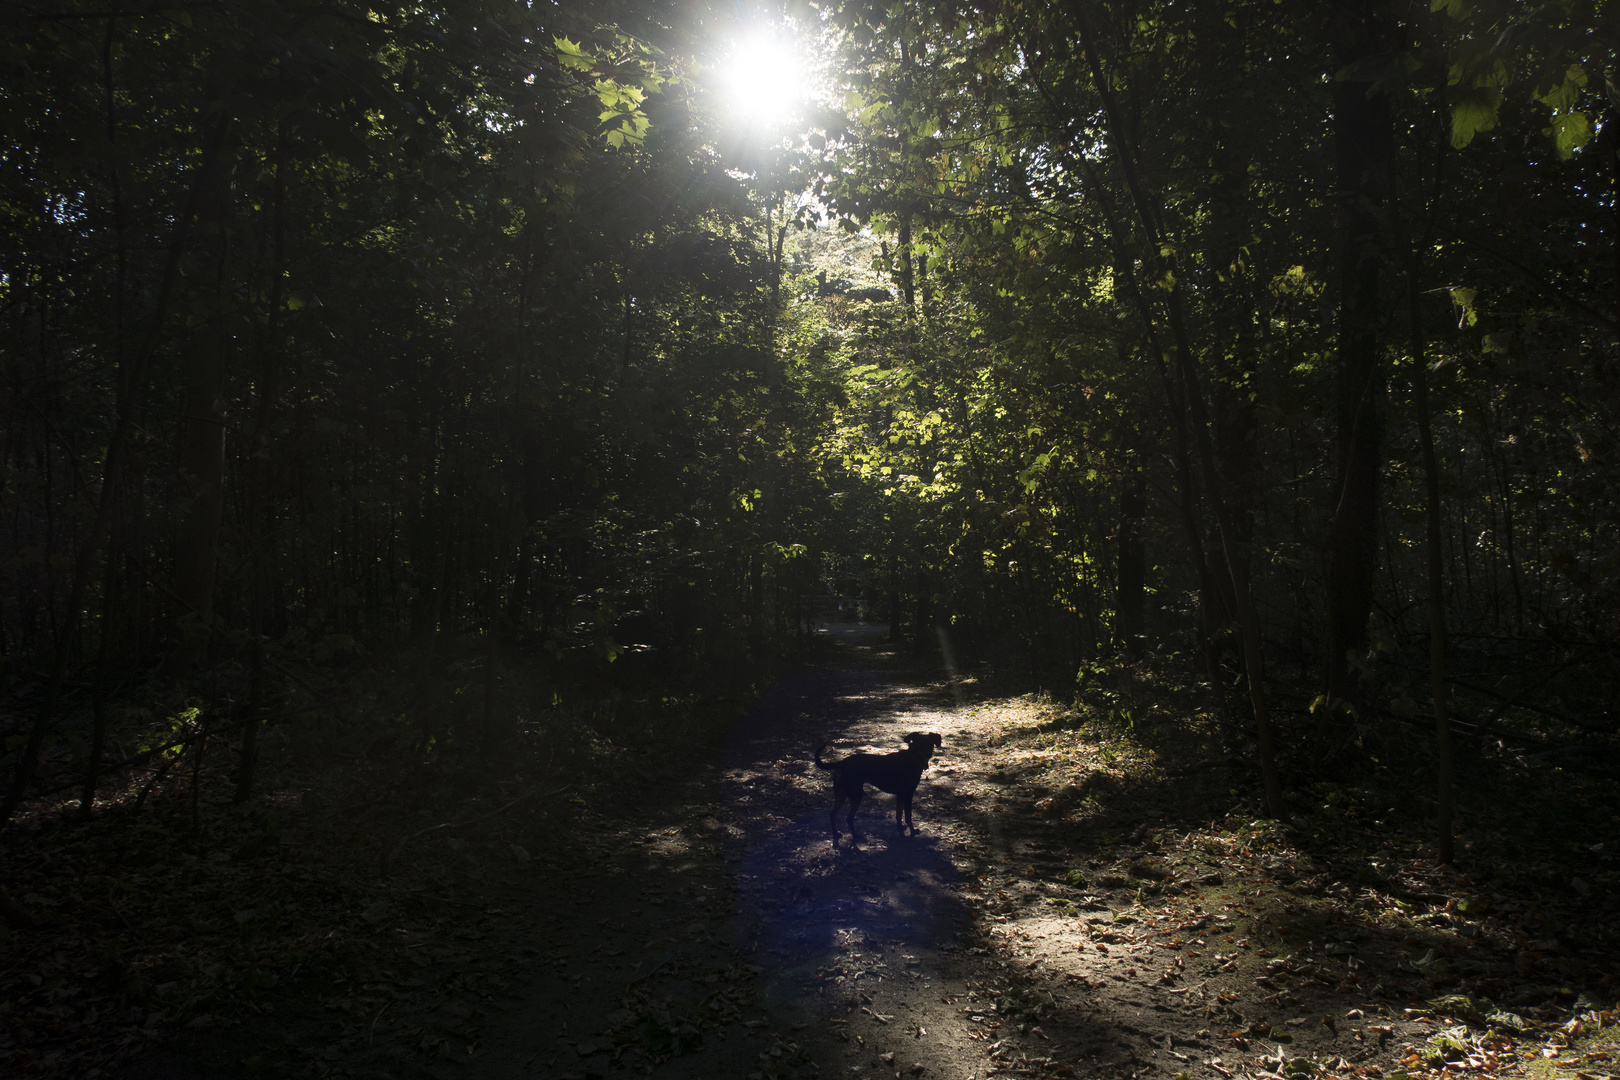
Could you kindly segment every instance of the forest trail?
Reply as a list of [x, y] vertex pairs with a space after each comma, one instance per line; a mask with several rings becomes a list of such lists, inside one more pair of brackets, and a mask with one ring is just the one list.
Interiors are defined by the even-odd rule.
[[[371, 964], [320, 986], [292, 987], [251, 1014], [199, 1028], [121, 1073], [127, 1080], [183, 1080], [242, 1075], [579, 1080], [916, 1076], [977, 1080], [992, 1076], [1375, 1078], [1452, 1061], [1484, 1076], [1524, 1075], [1530, 1059], [1561, 1067], [1609, 1060], [1616, 1019], [1588, 997], [1613, 984], [1608, 954], [1560, 943], [1558, 902], [1499, 878], [1495, 895], [1460, 874], [1428, 865], [1416, 844], [1371, 832], [1321, 833], [1246, 819], [1231, 790], [1246, 779], [1178, 725], [1136, 724], [1127, 738], [1077, 724], [1074, 714], [1037, 696], [1008, 697], [925, 677], [899, 659], [881, 631], [847, 627], [819, 660], [785, 675], [717, 740], [671, 749], [625, 748], [614, 776], [571, 801], [571, 818], [552, 815], [515, 868], [474, 874], [459, 893], [392, 881], [344, 932], [371, 952]], [[824, 741], [834, 757], [866, 746], [892, 750], [910, 730], [935, 731], [945, 740], [916, 793], [917, 836], [896, 835], [892, 796], [868, 790], [861, 846], [829, 840], [830, 779], [810, 759]], [[455, 849], [487, 863], [506, 843]]]
[[[1244, 995], [1265, 1037], [1211, 1035], [1212, 1012], [1240, 999], [1193, 970], [1200, 951], [1247, 983], [1272, 953], [1223, 932], [1245, 921], [1206, 912], [1201, 896], [1153, 911], [1139, 903], [1138, 882], [1105, 875], [1090, 889], [1068, 871], [1097, 853], [1073, 848], [1054, 823], [1031, 815], [1038, 793], [1020, 786], [995, 757], [1005, 721], [995, 708], [958, 708], [942, 688], [910, 682], [887, 655], [881, 633], [847, 629], [838, 660], [786, 676], [737, 724], [711, 774], [695, 775], [581, 843], [597, 854], [535, 897], [530, 989], [487, 1021], [455, 1065], [426, 1068], [433, 1075], [504, 1078], [937, 1076], [961, 1080], [992, 1075], [1231, 1076], [1253, 1057], [1253, 1070], [1279, 1072], [1292, 1060], [1386, 1059], [1417, 1025], [1386, 1016], [1350, 983], [1291, 1007], [1267, 978]], [[917, 836], [895, 834], [891, 796], [871, 793], [862, 810], [864, 843], [828, 842], [830, 784], [809, 758], [813, 746], [893, 748], [909, 730], [938, 731], [945, 741], [916, 796]], [[1143, 804], [1138, 841], [1157, 804]], [[1211, 871], [1203, 880], [1217, 891], [1223, 878]]]
[[[834, 1075], [863, 1064], [943, 1070], [960, 1056], [933, 1032], [951, 1024], [952, 964], [972, 916], [962, 886], [973, 869], [969, 794], [957, 785], [973, 737], [963, 715], [939, 700], [939, 688], [911, 684], [886, 661], [882, 630], [837, 626], [838, 658], [786, 676], [737, 723], [702, 787], [704, 797], [666, 800], [648, 816], [633, 814], [594, 842], [611, 853], [569, 906], [550, 909], [551, 960], [571, 972], [563, 978], [539, 976], [528, 996], [489, 1024], [472, 1072], [490, 1077], [724, 1076]], [[828, 741], [837, 755], [864, 745], [890, 749], [909, 730], [938, 731], [946, 742], [918, 789], [916, 837], [895, 835], [892, 797], [871, 791], [861, 813], [863, 843], [854, 848], [846, 832], [835, 850], [828, 841], [829, 779], [811, 762], [811, 749]]]

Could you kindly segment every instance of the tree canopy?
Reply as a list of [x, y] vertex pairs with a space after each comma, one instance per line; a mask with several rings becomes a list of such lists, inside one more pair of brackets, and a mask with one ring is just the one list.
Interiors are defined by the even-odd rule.
[[[481, 706], [411, 736], [439, 752], [498, 747], [512, 725], [491, 688], [501, 666], [689, 687], [791, 654], [840, 609], [966, 667], [989, 661], [1066, 692], [1115, 663], [1152, 665], [1203, 682], [1211, 711], [1256, 747], [1268, 813], [1298, 780], [1369, 768], [1426, 724], [1444, 762], [1452, 729], [1614, 733], [1616, 694], [1620, 240], [1615, 8], [1598, 2], [1067, 3], [804, 2], [743, 17], [727, 6], [458, 0], [440, 4], [26, 0], [1, 15], [0, 348], [5, 558], [0, 561], [0, 647], [6, 684], [7, 811], [67, 775], [92, 806], [110, 731], [198, 703], [233, 715], [241, 733], [240, 791], [251, 788], [256, 734], [306, 665], [340, 668], [415, 650], [486, 674]], [[725, 37], [746, 40], [751, 18], [793, 41], [822, 81], [804, 109], [740, 121], [724, 104]]]

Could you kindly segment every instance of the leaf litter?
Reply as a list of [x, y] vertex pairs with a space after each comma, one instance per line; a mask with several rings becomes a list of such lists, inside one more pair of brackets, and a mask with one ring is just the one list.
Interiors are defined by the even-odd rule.
[[[603, 818], [596, 789], [403, 850], [402, 865], [382, 879], [368, 812], [333, 813], [337, 790], [271, 793], [189, 835], [184, 795], [159, 791], [146, 812], [82, 826], [42, 813], [0, 860], [11, 891], [39, 925], [9, 935], [0, 969], [0, 1066], [9, 1076], [110, 1075], [186, 1054], [240, 1067], [325, 1076], [501, 1060], [543, 993], [604, 1002], [596, 1013], [555, 1005], [550, 1044], [522, 1043], [523, 1058], [555, 1075], [673, 1075], [809, 1076], [854, 1066], [903, 1074], [961, 1066], [976, 1075], [1218, 1075], [1227, 1077], [1608, 1076], [1615, 1071], [1614, 862], [1604, 837], [1613, 795], [1581, 776], [1586, 817], [1552, 838], [1495, 813], [1485, 792], [1465, 813], [1462, 871], [1434, 866], [1425, 841], [1369, 791], [1333, 786], [1305, 792], [1286, 826], [1256, 819], [1243, 797], [1246, 768], [1194, 724], [1145, 731], [1040, 696], [993, 697], [950, 709], [939, 690], [898, 682], [873, 708], [810, 718], [828, 731], [892, 742], [892, 724], [946, 730], [948, 750], [917, 797], [925, 831], [915, 849], [879, 831], [878, 808], [862, 855], [832, 855], [824, 834], [825, 786], [802, 762], [806, 720], [766, 727], [749, 762], [729, 762], [716, 787], [666, 814]], [[486, 813], [514, 795], [490, 794], [417, 815], [417, 831]], [[919, 901], [945, 898], [929, 935], [907, 935]], [[662, 869], [633, 880], [621, 857], [633, 848]], [[1185, 761], [1216, 757], [1219, 769], [1187, 769]], [[908, 856], [927, 846], [940, 857], [927, 866]]]

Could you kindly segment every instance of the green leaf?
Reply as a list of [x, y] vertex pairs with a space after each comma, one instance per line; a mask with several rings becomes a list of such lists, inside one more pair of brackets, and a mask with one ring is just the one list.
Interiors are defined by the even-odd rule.
[[1477, 290], [1465, 287], [1458, 287], [1450, 290], [1450, 295], [1453, 302], [1461, 312], [1459, 319], [1459, 328], [1476, 325], [1478, 320], [1478, 315], [1475, 305]]
[[557, 58], [560, 65], [565, 68], [588, 71], [595, 67], [595, 59], [578, 44], [564, 37], [558, 37], [554, 39], [557, 52]]
[[1588, 80], [1583, 68], [1578, 64], [1572, 64], [1567, 69], [1561, 82], [1554, 84], [1547, 91], [1533, 95], [1536, 99], [1556, 112], [1571, 109], [1576, 103], [1581, 90], [1587, 85]]
[[1543, 132], [1552, 136], [1561, 159], [1568, 160], [1575, 151], [1583, 147], [1592, 137], [1592, 126], [1589, 116], [1583, 112], [1568, 112], [1554, 117], [1551, 126]]
[[1461, 149], [1469, 145], [1477, 133], [1494, 129], [1497, 125], [1502, 97], [1501, 92], [1493, 87], [1475, 87], [1462, 92], [1454, 102], [1451, 109], [1452, 121], [1451, 146], [1456, 149]]

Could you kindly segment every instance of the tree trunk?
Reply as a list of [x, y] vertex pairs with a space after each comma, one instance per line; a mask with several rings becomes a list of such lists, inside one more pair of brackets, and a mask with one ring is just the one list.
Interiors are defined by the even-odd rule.
[[271, 446], [270, 421], [279, 393], [282, 366], [281, 319], [285, 257], [285, 199], [288, 168], [284, 135], [278, 135], [271, 223], [271, 284], [262, 345], [259, 392], [251, 435], [248, 471], [247, 527], [249, 550], [249, 589], [250, 683], [248, 714], [243, 730], [234, 798], [239, 805], [250, 796], [256, 776], [258, 734], [264, 709], [264, 667], [266, 551], [270, 532], [267, 512]]
[[211, 618], [219, 534], [223, 518], [224, 498], [225, 423], [222, 399], [224, 333], [207, 331], [193, 345], [191, 386], [180, 438], [179, 465], [182, 491], [188, 503], [176, 556], [175, 593], [183, 605], [182, 618], [193, 614], [205, 629]]
[[1427, 583], [1430, 647], [1430, 686], [1436, 734], [1437, 802], [1436, 819], [1438, 862], [1446, 864], [1453, 862], [1454, 755], [1448, 716], [1447, 639], [1444, 599], [1444, 580], [1438, 464], [1431, 430], [1427, 380], [1427, 361], [1418, 325], [1418, 294], [1415, 254], [1409, 257], [1408, 283], [1410, 316], [1413, 325], [1414, 403], [1417, 414], [1424, 472], [1426, 509]]
[[927, 631], [930, 621], [928, 582], [924, 552], [918, 550], [914, 581], [916, 591], [915, 602], [915, 623], [913, 629], [913, 649], [916, 656], [921, 656], [929, 644], [931, 635]]
[[1444, 598], [1444, 565], [1442, 545], [1442, 507], [1439, 484], [1439, 469], [1431, 427], [1431, 408], [1428, 395], [1426, 344], [1421, 325], [1419, 258], [1411, 243], [1403, 243], [1407, 291], [1407, 304], [1413, 372], [1414, 406], [1416, 412], [1424, 476], [1426, 532], [1427, 607], [1429, 616], [1430, 686], [1436, 735], [1437, 792], [1437, 861], [1444, 865], [1453, 862], [1454, 755], [1448, 714], [1447, 637]]
[[1337, 451], [1335, 495], [1326, 559], [1327, 644], [1325, 706], [1319, 713], [1319, 750], [1327, 763], [1342, 758], [1354, 736], [1353, 712], [1361, 699], [1347, 659], [1365, 648], [1376, 560], [1385, 372], [1379, 336], [1381, 268], [1387, 259], [1384, 216], [1390, 186], [1393, 145], [1392, 115], [1388, 96], [1379, 90], [1372, 74], [1361, 66], [1388, 49], [1391, 25], [1381, 0], [1346, 0], [1333, 11], [1334, 70], [1343, 74], [1333, 84], [1333, 115], [1339, 212], [1343, 224], [1339, 242], [1340, 320], [1335, 392]]
[[[1513, 627], [1515, 636], [1522, 636], [1524, 631], [1524, 603], [1520, 569], [1518, 557], [1512, 486], [1511, 464], [1506, 453], [1497, 448], [1495, 452], [1497, 479], [1502, 495], [1502, 536], [1514, 604], [1514, 616]], [[1487, 447], [1489, 453], [1493, 448]]]
[[485, 648], [482, 711], [480, 730], [480, 756], [487, 760], [493, 757], [503, 741], [497, 726], [495, 705], [497, 665], [499, 656], [500, 618], [501, 605], [498, 586], [492, 584], [487, 620]]
[[173, 588], [182, 608], [178, 615], [184, 627], [193, 616], [200, 627], [195, 638], [183, 631], [179, 645], [182, 658], [197, 658], [206, 644], [211, 621], [219, 536], [223, 519], [226, 424], [223, 396], [226, 358], [231, 347], [232, 327], [226, 316], [225, 272], [231, 252], [228, 236], [229, 169], [217, 169], [199, 201], [199, 220], [212, 242], [208, 255], [213, 287], [207, 301], [207, 318], [189, 340], [186, 352], [187, 396], [177, 438], [179, 486], [185, 509], [176, 554]]
[[1116, 601], [1116, 638], [1128, 657], [1136, 660], [1142, 654], [1145, 623], [1145, 554], [1141, 525], [1146, 507], [1146, 488], [1145, 473], [1133, 454], [1128, 474], [1124, 479], [1120, 497], [1120, 514]]
[[92, 816], [108, 728], [107, 699], [111, 651], [121, 596], [118, 551], [119, 522], [111, 523], [111, 537], [104, 565], [102, 609], [92, 689], [92, 710], [93, 718], [91, 742], [80, 799], [79, 816], [86, 821]]
[[[1421, 252], [1430, 245], [1430, 215], [1426, 207], [1416, 241], [1405, 232], [1400, 201], [1391, 182], [1391, 220], [1404, 271], [1409, 353], [1413, 369], [1414, 401], [1424, 479], [1426, 540], [1426, 597], [1429, 621], [1430, 687], [1436, 736], [1437, 796], [1437, 861], [1444, 866], [1453, 862], [1454, 756], [1449, 719], [1449, 684], [1447, 678], [1447, 628], [1444, 598], [1445, 568], [1442, 544], [1444, 513], [1440, 492], [1440, 470], [1432, 432], [1426, 340], [1421, 307]], [[1436, 141], [1437, 150], [1432, 190], [1439, 192], [1446, 140], [1443, 133]], [[1443, 112], [1436, 117], [1436, 127], [1444, 133], [1446, 120]], [[1437, 92], [1435, 101], [1444, 100]]]
[[[108, 727], [106, 700], [111, 643], [120, 600], [119, 541], [121, 522], [112, 517], [108, 522], [109, 546], [104, 567], [101, 621], [92, 694], [93, 726], [79, 809], [81, 818], [90, 819], [93, 810]], [[102, 65], [105, 112], [105, 139], [109, 163], [108, 174], [116, 242], [116, 263], [113, 302], [114, 314], [111, 354], [119, 371], [126, 367], [126, 304], [128, 269], [128, 252], [125, 235], [126, 209], [123, 196], [117, 146], [118, 128], [113, 53], [117, 19], [109, 15], [103, 42]], [[103, 499], [112, 499], [115, 510], [122, 503], [123, 490], [116, 477], [107, 475], [108, 484], [119, 484], [117, 493], [104, 488]], [[0, 653], [4, 653], [4, 638], [0, 633]]]
[[888, 638], [892, 641], [899, 641], [902, 635], [901, 595], [899, 588], [899, 572], [898, 555], [895, 549], [898, 545], [898, 538], [891, 538], [891, 551], [889, 559], [888, 582], [888, 603], [890, 618]]

